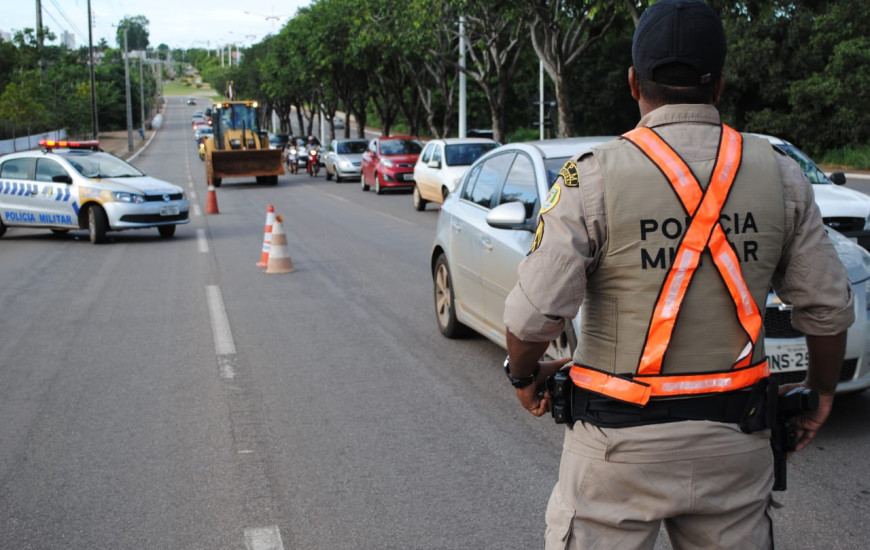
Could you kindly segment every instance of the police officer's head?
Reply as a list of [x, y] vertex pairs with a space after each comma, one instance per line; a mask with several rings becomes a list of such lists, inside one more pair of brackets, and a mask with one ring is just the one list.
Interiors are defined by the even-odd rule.
[[703, 0], [660, 0], [643, 12], [635, 31], [632, 48], [633, 66], [628, 73], [633, 96], [640, 101], [642, 112], [646, 103], [647, 111], [665, 104], [684, 103], [717, 103], [724, 82], [723, 69], [726, 53], [726, 38], [720, 18]]

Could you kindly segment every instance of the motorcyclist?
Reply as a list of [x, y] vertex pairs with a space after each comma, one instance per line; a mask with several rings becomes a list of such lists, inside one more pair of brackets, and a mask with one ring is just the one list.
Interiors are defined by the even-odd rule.
[[291, 136], [285, 148], [285, 161], [291, 174], [296, 174], [298, 170], [298, 144], [296, 138]]
[[307, 170], [309, 174], [314, 177], [318, 175], [320, 167], [320, 148], [317, 140], [313, 135], [309, 135], [307, 141], [307, 149], [308, 155]]

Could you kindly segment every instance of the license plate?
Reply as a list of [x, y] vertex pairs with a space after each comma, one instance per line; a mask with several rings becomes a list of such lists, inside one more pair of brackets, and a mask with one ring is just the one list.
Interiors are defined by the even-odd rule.
[[807, 370], [808, 366], [808, 351], [805, 343], [793, 343], [791, 344], [776, 345], [772, 347], [768, 346], [768, 362], [771, 372], [786, 372]]
[[413, 173], [406, 173], [400, 175], [402, 181], [408, 182], [409, 181], [413, 181]]
[[179, 207], [176, 205], [170, 205], [168, 206], [162, 206], [160, 209], [160, 216], [175, 216], [179, 214]]

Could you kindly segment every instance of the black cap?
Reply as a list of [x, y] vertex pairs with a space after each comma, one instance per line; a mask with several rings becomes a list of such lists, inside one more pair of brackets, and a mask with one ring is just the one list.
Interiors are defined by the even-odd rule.
[[[720, 19], [713, 9], [701, 0], [660, 0], [644, 11], [635, 30], [632, 49], [633, 64], [639, 75], [653, 81], [673, 85], [693, 86], [716, 80], [721, 76], [726, 54], [726, 42], [724, 30]], [[668, 71], [656, 73], [658, 68], [674, 64], [682, 65], [684, 69], [675, 73]]]

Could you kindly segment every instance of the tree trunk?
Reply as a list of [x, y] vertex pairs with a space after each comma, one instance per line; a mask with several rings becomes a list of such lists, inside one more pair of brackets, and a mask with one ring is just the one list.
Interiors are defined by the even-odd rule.
[[559, 74], [555, 80], [556, 96], [558, 108], [558, 124], [557, 137], [564, 138], [575, 136], [575, 131], [574, 114], [571, 107], [571, 95], [566, 87], [564, 75]]

